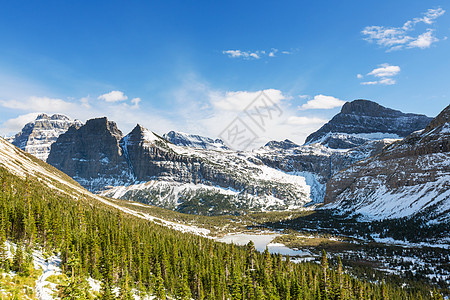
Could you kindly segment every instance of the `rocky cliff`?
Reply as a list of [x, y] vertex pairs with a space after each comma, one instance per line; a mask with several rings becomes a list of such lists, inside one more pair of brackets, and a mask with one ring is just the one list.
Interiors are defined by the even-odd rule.
[[[309, 203], [323, 202], [325, 192], [325, 183], [338, 172], [359, 161], [380, 153], [384, 147], [396, 140], [388, 139], [363, 138], [349, 149], [335, 149], [324, 143], [311, 143], [301, 146], [288, 140], [280, 141], [272, 141], [259, 149], [246, 152], [237, 152], [226, 148], [221, 141], [199, 136], [175, 132], [170, 132], [162, 137], [138, 125], [125, 137], [115, 123], [103, 118], [89, 120], [83, 127], [74, 126], [60, 136], [52, 146], [48, 162], [69, 175], [91, 191], [100, 192], [106, 196], [139, 201], [182, 211], [211, 214], [232, 213], [245, 209], [261, 209], [268, 210], [297, 208]], [[392, 118], [402, 118], [405, 114], [380, 107], [367, 101], [355, 101], [343, 108], [344, 115], [353, 115], [352, 120], [360, 118], [362, 113], [368, 116], [391, 113]], [[379, 112], [367, 111], [371, 105]], [[339, 139], [340, 143], [346, 139]]]
[[385, 138], [402, 138], [415, 131], [425, 128], [432, 119], [424, 115], [405, 113], [384, 107], [374, 102], [367, 100], [353, 100], [355, 101], [345, 103], [340, 112], [318, 130], [307, 137], [305, 144], [320, 143], [330, 148], [339, 149], [347, 149], [362, 145], [369, 140], [379, 140]]
[[122, 132], [118, 129], [116, 124], [104, 118], [100, 118], [87, 121], [85, 125], [79, 128], [74, 126], [70, 127], [68, 131], [58, 137], [57, 141], [52, 144], [50, 153], [48, 157], [47, 162], [73, 178], [85, 187], [91, 190], [96, 190], [105, 186], [116, 185], [132, 182], [134, 178], [129, 166], [128, 162], [119, 144], [123, 136]]
[[283, 209], [300, 207], [311, 201], [309, 188], [304, 177], [287, 174], [281, 171], [267, 167], [260, 160], [249, 154], [238, 153], [228, 150], [211, 150], [174, 145], [138, 124], [128, 135], [123, 136], [114, 123], [104, 118], [87, 121], [85, 125], [79, 128], [72, 127], [53, 144], [48, 162], [72, 177], [85, 187], [92, 191], [103, 191], [103, 195], [136, 200], [175, 209], [180, 205], [185, 210], [190, 210], [186, 203], [194, 201], [196, 206], [200, 206], [208, 213], [221, 213], [232, 212], [242, 209]]
[[17, 134], [8, 141], [17, 147], [27, 152], [44, 161], [46, 160], [50, 152], [51, 145], [55, 142], [60, 135], [68, 130], [72, 126], [80, 127], [83, 124], [78, 120], [72, 120], [68, 117], [60, 114], [55, 114], [51, 116], [45, 114], [41, 114], [33, 121], [26, 124], [19, 134]]
[[422, 131], [412, 133], [404, 139], [387, 146], [381, 153], [366, 160], [359, 162], [340, 172], [328, 181], [324, 201], [327, 207], [342, 212], [350, 212], [362, 214], [368, 218], [380, 219], [385, 218], [393, 218], [417, 214], [422, 216], [426, 215], [426, 219], [441, 222], [450, 219], [450, 106], [448, 106]]

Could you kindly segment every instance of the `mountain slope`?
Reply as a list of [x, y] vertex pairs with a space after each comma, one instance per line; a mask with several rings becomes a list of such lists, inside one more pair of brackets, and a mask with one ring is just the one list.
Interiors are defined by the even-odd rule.
[[[74, 299], [91, 298], [87, 281], [101, 280], [99, 298], [110, 298], [117, 291], [122, 298], [141, 299], [149, 294], [150, 298], [164, 299], [167, 295], [171, 298], [200, 299], [207, 295], [208, 299], [230, 299], [240, 291], [247, 295], [257, 295], [256, 299], [275, 299], [300, 298], [300, 291], [316, 296], [320, 291], [316, 281], [324, 269], [315, 263], [295, 263], [278, 255], [272, 255], [267, 251], [259, 253], [251, 243], [245, 247], [222, 243], [196, 235], [192, 235], [169, 229], [161, 225], [165, 223], [144, 213], [123, 208], [108, 200], [91, 194], [61, 172], [17, 148], [0, 138], [0, 199], [1, 220], [8, 226], [0, 226], [1, 251], [6, 241], [16, 241], [16, 247], [14, 263], [8, 258], [8, 265], [15, 273], [3, 269], [5, 265], [2, 257], [0, 270], [3, 275], [2, 286], [6, 279], [13, 277], [11, 286], [23, 286], [22, 281], [30, 267], [27, 253], [39, 249], [41, 265], [47, 268], [35, 284], [26, 282], [26, 296], [31, 297], [34, 285], [38, 296], [51, 295], [51, 291], [64, 292], [66, 298]], [[376, 299], [381, 299], [384, 294], [393, 299], [408, 298], [431, 295], [428, 287], [405, 289], [392, 284], [383, 287], [370, 281], [359, 280], [347, 272], [343, 273], [327, 267], [330, 286], [339, 286], [337, 278], [342, 277], [342, 290], [353, 291], [352, 287], [357, 287], [358, 295], [366, 296], [365, 291]], [[59, 281], [58, 277], [50, 279], [48, 270], [53, 261], [60, 261], [62, 270], [66, 273], [67, 280]], [[298, 274], [311, 274], [302, 278], [304, 283], [301, 290], [297, 280]], [[5, 289], [0, 289], [0, 294], [11, 299], [12, 294], [4, 294]], [[299, 286], [291, 292], [285, 288], [291, 285]], [[58, 253], [58, 257], [48, 257], [47, 253]], [[50, 284], [56, 280], [62, 285]]]
[[72, 126], [80, 127], [83, 124], [78, 120], [72, 120], [66, 116], [59, 114], [55, 114], [51, 116], [44, 114], [39, 114], [35, 120], [25, 125], [21, 132], [17, 134], [12, 138], [8, 139], [12, 144], [29, 153], [42, 160], [46, 161], [47, 158], [50, 152], [51, 145], [57, 140], [58, 136], [67, 131]]
[[211, 150], [218, 150], [222, 149], [226, 150], [229, 149], [222, 140], [218, 139], [212, 139], [208, 137], [203, 137], [203, 136], [185, 133], [179, 132], [171, 131], [161, 136], [165, 139], [169, 141], [175, 145], [181, 146], [185, 146], [195, 148], [199, 148]]
[[80, 129], [72, 128], [60, 137], [53, 145], [48, 159], [49, 163], [71, 176], [82, 185], [92, 191], [103, 191], [102, 195], [111, 196], [154, 204], [169, 208], [178, 208], [179, 204], [182, 211], [192, 211], [193, 206], [205, 213], [216, 214], [233, 213], [243, 209], [279, 209], [298, 208], [311, 201], [310, 190], [304, 177], [286, 173], [266, 166], [258, 159], [248, 153], [239, 153], [228, 150], [212, 150], [179, 146], [173, 144], [138, 125], [124, 138], [113, 122], [103, 118], [88, 121]]
[[450, 106], [448, 106], [422, 131], [413, 133], [402, 140], [392, 144], [384, 149], [380, 154], [355, 164], [334, 176], [327, 184], [325, 199], [326, 207], [337, 211], [359, 213], [371, 219], [395, 218], [414, 215], [421, 216], [430, 222], [450, 222]]
[[[72, 127], [54, 142], [47, 161], [73, 178], [83, 186], [93, 192], [100, 192], [105, 196], [138, 201], [176, 210], [198, 214], [230, 214], [250, 210], [279, 210], [300, 208], [307, 204], [323, 202], [326, 183], [334, 174], [356, 162], [379, 153], [383, 147], [395, 140], [384, 137], [399, 137], [394, 133], [373, 134], [382, 126], [388, 125], [396, 130], [410, 131], [421, 126], [412, 120], [429, 120], [425, 116], [405, 114], [382, 107], [370, 101], [357, 100], [344, 105], [341, 113], [334, 117], [330, 124], [341, 118], [344, 123], [335, 125], [347, 132], [361, 132], [367, 124], [366, 133], [335, 133], [328, 131], [321, 143], [311, 143], [301, 146], [288, 140], [268, 142], [264, 147], [253, 151], [241, 152], [227, 149], [220, 140], [172, 131], [161, 137], [138, 124], [128, 135], [124, 136], [115, 123], [104, 118], [90, 120], [82, 127]], [[325, 133], [324, 127], [313, 135]]]
[[363, 144], [369, 140], [379, 140], [385, 138], [402, 138], [415, 131], [425, 128], [432, 119], [424, 115], [403, 113], [399, 111], [387, 108], [368, 100], [353, 100], [355, 101], [345, 103], [340, 112], [318, 130], [310, 135], [306, 139], [306, 144], [320, 143], [334, 149], [345, 149], [354, 147]]

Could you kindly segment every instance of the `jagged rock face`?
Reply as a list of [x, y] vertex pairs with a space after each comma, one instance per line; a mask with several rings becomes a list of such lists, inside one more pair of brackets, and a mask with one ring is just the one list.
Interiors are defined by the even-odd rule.
[[438, 222], [450, 220], [450, 134], [450, 105], [434, 119], [430, 123], [422, 132], [415, 132], [405, 138], [386, 147], [380, 154], [360, 162], [337, 174], [328, 182], [324, 201], [327, 207], [336, 209], [343, 212], [350, 211], [363, 214], [370, 218], [391, 218], [412, 215], [418, 213], [427, 216], [428, 220], [433, 220]]
[[[132, 168], [136, 180], [140, 182], [148, 181], [156, 179], [173, 181], [184, 183], [202, 184], [226, 188], [230, 188], [252, 194], [258, 193], [263, 194], [269, 193], [283, 198], [283, 192], [279, 191], [275, 188], [269, 191], [259, 187], [257, 181], [252, 180], [248, 173], [252, 170], [257, 173], [261, 171], [255, 168], [254, 163], [241, 158], [231, 151], [223, 152], [210, 151], [201, 149], [189, 151], [189, 147], [177, 147], [169, 144], [163, 139], [138, 124], [129, 135], [123, 138], [121, 144]], [[258, 161], [256, 163], [262, 164], [262, 162]]]
[[[310, 201], [309, 192], [303, 177], [288, 175], [280, 171], [270, 169], [259, 160], [248, 154], [240, 154], [233, 151], [223, 150], [219, 151], [177, 146], [138, 125], [124, 138], [114, 123], [103, 118], [90, 120], [82, 127], [78, 129], [72, 127], [53, 144], [48, 162], [69, 175], [91, 191], [103, 191], [110, 186], [117, 187], [103, 193], [103, 195], [137, 200], [170, 208], [178, 206], [178, 201], [187, 202], [203, 198], [215, 213], [221, 213], [212, 200], [217, 199], [227, 207], [274, 209], [298, 208]], [[158, 184], [141, 184], [157, 180]]]
[[363, 144], [369, 140], [375, 139], [377, 140], [385, 138], [402, 138], [415, 131], [425, 128], [432, 119], [424, 115], [414, 114], [408, 114], [395, 110], [384, 107], [374, 102], [366, 100], [357, 100], [345, 103], [340, 112], [318, 130], [307, 137], [306, 144], [320, 143], [334, 149], [346, 149], [355, 147]]
[[91, 190], [95, 190], [110, 185], [122, 184], [125, 182], [129, 182], [133, 179], [131, 171], [127, 161], [119, 145], [123, 133], [119, 130], [114, 122], [109, 121], [105, 118], [99, 118], [87, 121], [85, 125], [79, 128], [73, 126], [65, 133], [59, 136], [56, 142], [52, 144], [51, 150], [47, 160], [47, 162], [72, 177], [85, 187]]
[[44, 114], [40, 114], [35, 120], [25, 125], [21, 132], [17, 134], [12, 138], [7, 140], [17, 147], [27, 152], [44, 161], [46, 160], [50, 152], [51, 145], [56, 141], [59, 136], [65, 132], [72, 126], [80, 127], [83, 124], [78, 120], [72, 120], [66, 116], [59, 114], [55, 114], [51, 116]]
[[126, 154], [133, 171], [135, 178], [139, 181], [148, 181], [157, 177], [166, 177], [174, 179], [178, 181], [189, 181], [194, 180], [197, 176], [188, 168], [192, 168], [194, 161], [182, 155], [180, 155], [170, 149], [165, 140], [139, 125], [137, 125], [121, 142], [121, 146]]
[[256, 157], [269, 166], [288, 172], [310, 172], [314, 174], [319, 175], [323, 183], [330, 179], [334, 174], [358, 161], [380, 153], [383, 148], [391, 143], [391, 140], [381, 140], [377, 141], [369, 141], [362, 145], [345, 151], [331, 149], [322, 145], [318, 144], [298, 146], [281, 150], [278, 148], [269, 148], [265, 147], [258, 151], [255, 151]]
[[265, 144], [267, 145], [263, 146], [272, 149], [285, 149], [283, 150], [294, 148], [300, 146], [293, 142], [287, 139], [283, 141], [271, 141]]
[[190, 134], [172, 131], [163, 135], [163, 138], [172, 143], [179, 146], [183, 146], [197, 148], [213, 150], [229, 149], [224, 143], [221, 139], [214, 139], [216, 140], [210, 138], [197, 135]]

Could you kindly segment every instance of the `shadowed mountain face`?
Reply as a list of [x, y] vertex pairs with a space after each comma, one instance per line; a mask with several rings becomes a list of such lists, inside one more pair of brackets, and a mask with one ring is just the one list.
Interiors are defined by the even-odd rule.
[[87, 121], [85, 125], [79, 128], [74, 127], [70, 127], [68, 131], [60, 136], [52, 146], [47, 162], [72, 177], [85, 187], [92, 190], [99, 185], [114, 185], [132, 181], [132, 175], [128, 163], [119, 144], [123, 136], [122, 132], [118, 129], [116, 123], [109, 121], [105, 118], [100, 118]]
[[414, 132], [405, 138], [386, 147], [380, 154], [355, 164], [337, 174], [328, 182], [324, 201], [327, 205], [340, 211], [360, 213], [370, 218], [391, 218], [419, 214], [427, 216], [427, 220], [444, 221], [450, 220], [450, 106], [447, 106], [422, 132]]
[[366, 100], [357, 100], [345, 103], [340, 112], [318, 130], [307, 137], [306, 144], [319, 143], [335, 149], [345, 149], [355, 147], [363, 144], [369, 140], [387, 138], [402, 138], [415, 131], [425, 128], [432, 119], [424, 115], [404, 113], [384, 107], [374, 102]]

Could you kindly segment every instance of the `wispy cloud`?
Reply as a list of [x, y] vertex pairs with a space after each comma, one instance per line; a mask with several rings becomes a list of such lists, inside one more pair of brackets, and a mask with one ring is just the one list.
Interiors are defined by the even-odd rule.
[[397, 75], [400, 71], [400, 67], [387, 64], [382, 64], [380, 67], [376, 68], [367, 74], [367, 75], [371, 75], [377, 77], [391, 77]]
[[412, 19], [406, 22], [400, 27], [370, 26], [365, 27], [362, 31], [365, 41], [373, 42], [387, 49], [386, 51], [391, 51], [412, 48], [421, 48], [419, 49], [429, 48], [434, 43], [440, 40], [434, 36], [434, 29], [428, 28], [422, 33], [417, 36], [412, 36], [410, 33], [415, 30], [415, 26], [420, 23], [431, 25], [435, 22], [435, 20], [444, 14], [445, 10], [439, 7], [435, 9], [429, 9], [424, 13], [422, 17]]
[[265, 57], [269, 57], [271, 58], [275, 57], [280, 54], [284, 55], [288, 55], [294, 53], [291, 51], [279, 51], [278, 49], [272, 48], [273, 49], [267, 51], [265, 50], [248, 51], [238, 50], [225, 50], [221, 52], [231, 58], [238, 58], [248, 60], [256, 59], [260, 59]]
[[[361, 85], [392, 85], [396, 84], [396, 80], [392, 78], [399, 74], [401, 70], [399, 66], [391, 65], [390, 65], [386, 63], [380, 65], [365, 75], [378, 80], [373, 80], [361, 82]], [[363, 74], [358, 74], [356, 78], [360, 79], [364, 78]]]
[[[175, 125], [167, 118], [163, 117], [162, 113], [154, 109], [147, 111], [140, 110], [141, 98], [136, 97], [129, 100], [117, 100], [118, 99], [128, 99], [124, 92], [116, 93], [115, 98], [109, 98], [105, 96], [109, 100], [114, 99], [117, 101], [107, 101], [101, 96], [108, 95], [115, 95], [110, 93], [92, 98], [88, 96], [77, 99], [59, 99], [55, 98], [31, 96], [18, 100], [0, 100], [0, 109], [5, 108], [15, 111], [18, 114], [13, 118], [5, 120], [0, 125], [0, 135], [10, 135], [19, 132], [25, 124], [33, 120], [40, 113], [61, 113], [73, 118], [79, 119], [85, 121], [91, 118], [105, 116], [118, 123], [121, 129], [125, 132], [130, 130], [138, 123], [145, 124], [151, 120], [152, 129], [156, 131], [169, 128]], [[99, 101], [98, 98], [105, 101]]]
[[314, 98], [308, 101], [304, 104], [299, 107], [300, 110], [317, 109], [330, 109], [334, 108], [339, 107], [346, 103], [346, 101], [341, 100], [332, 96], [328, 96], [320, 94], [315, 96], [314, 97]]
[[14, 100], [16, 99], [8, 100], [0, 100], [0, 106], [11, 109], [33, 111], [40, 111], [53, 112], [66, 111], [71, 109], [75, 106], [72, 102], [54, 98], [44, 97], [31, 96], [23, 100]]
[[[234, 112], [243, 110], [256, 98], [257, 98], [261, 91], [249, 92], [251, 91], [238, 91], [234, 92], [227, 92], [223, 94], [211, 93], [211, 104], [215, 107], [221, 110], [228, 111], [234, 111]], [[280, 90], [274, 89], [267, 89], [263, 91], [270, 99], [274, 104], [279, 104], [283, 100], [287, 98]]]

